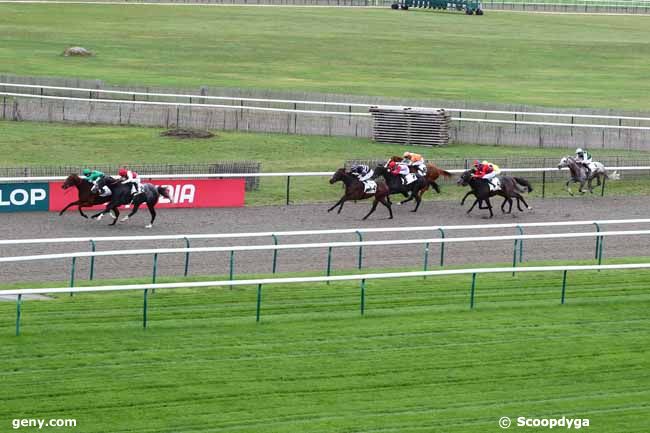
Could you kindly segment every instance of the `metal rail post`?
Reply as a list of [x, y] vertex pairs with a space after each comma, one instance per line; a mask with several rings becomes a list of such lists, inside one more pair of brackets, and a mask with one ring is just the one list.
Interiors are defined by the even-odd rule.
[[543, 171], [542, 174], [542, 198], [545, 198], [545, 193], [546, 175], [546, 171]]
[[[602, 240], [601, 238], [603, 237], [599, 236], [596, 236], [595, 256], [595, 259], [598, 259], [599, 255], [599, 247]], [[592, 223], [596, 226], [596, 232], [598, 233], [601, 231], [600, 226], [598, 222], [597, 222]]]
[[[512, 267], [515, 268], [517, 263], [518, 244], [519, 240], [517, 239], [514, 240], [513, 256]], [[513, 278], [515, 275], [515, 271], [513, 271], [512, 274]]]
[[601, 197], [605, 196], [604, 195], [605, 189], [606, 179], [604, 176], [603, 179], [601, 190]]
[[229, 267], [229, 280], [233, 280], [234, 278], [234, 250], [231, 250], [230, 252]]
[[[189, 263], [190, 253], [188, 250], [185, 255], [184, 273], [184, 277], [188, 277]], [[190, 249], [190, 242], [188, 238], [184, 237], [186, 248]]]
[[[358, 269], [362, 269], [363, 253], [363, 247], [364, 246], [360, 245], [358, 251]], [[356, 233], [358, 237], [359, 242], [363, 242], [363, 238], [361, 233], [357, 229]]]
[[360, 303], [360, 309], [361, 315], [365, 315], [365, 279], [362, 279], [360, 285], [360, 298], [361, 296]]
[[567, 270], [564, 270], [563, 273], [562, 291], [561, 296], [561, 303], [562, 305], [565, 304], [566, 283], [567, 277]]
[[152, 280], [152, 284], [154, 284], [156, 283], [157, 271], [158, 253], [154, 253], [153, 260]]
[[[518, 259], [519, 263], [522, 263], [523, 261], [523, 247], [524, 241], [525, 240], [521, 239], [519, 241], [519, 255]], [[519, 225], [517, 225], [516, 229], [517, 229], [520, 235], [522, 236], [524, 235], [524, 231], [522, 227]]]
[[[70, 286], [71, 288], [74, 287], [75, 279], [76, 259], [76, 257], [72, 257], [72, 262], [70, 278]], [[73, 293], [74, 292], [70, 292], [71, 297]]]
[[20, 336], [20, 326], [21, 310], [21, 306], [22, 294], [18, 294], [17, 299], [17, 304], [16, 329], [16, 336]]
[[287, 176], [286, 191], [286, 205], [289, 205], [290, 203], [290, 180], [291, 176]]
[[148, 289], [144, 289], [143, 304], [143, 328], [146, 329], [147, 327], [147, 301]]
[[[440, 243], [440, 267], [444, 267], [445, 242], [444, 241]], [[445, 233], [443, 229], [442, 228], [438, 228], [439, 233], [440, 231], [441, 239], [445, 239]]]
[[[89, 280], [93, 281], [94, 277], [94, 270], [95, 256], [91, 256], [90, 261], [90, 263]], [[94, 252], [96, 251], [96, 245], [94, 241], [90, 239], [91, 247], [91, 251]]]
[[260, 322], [261, 306], [262, 288], [262, 284], [258, 284], [257, 291], [256, 312], [256, 322], [258, 323]]
[[[327, 261], [326, 276], [328, 276], [328, 278], [331, 274], [331, 269], [332, 251], [332, 247], [328, 247], [328, 254]], [[327, 281], [327, 285], [329, 285], [331, 281]]]
[[[272, 274], [276, 274], [277, 266], [277, 259], [278, 251], [279, 250], [275, 249], [273, 251]], [[279, 245], [278, 244], [278, 240], [276, 234], [271, 234], [275, 246]]]
[[[427, 271], [428, 269], [428, 263], [429, 249], [429, 245], [428, 241], [425, 245], [424, 250], [423, 269], [423, 271]], [[426, 275], [422, 277], [424, 278], [422, 279], [426, 279]]]
[[475, 291], [476, 277], [476, 273], [473, 273], [472, 276], [472, 281], [470, 299], [470, 309], [473, 309], [474, 307]]

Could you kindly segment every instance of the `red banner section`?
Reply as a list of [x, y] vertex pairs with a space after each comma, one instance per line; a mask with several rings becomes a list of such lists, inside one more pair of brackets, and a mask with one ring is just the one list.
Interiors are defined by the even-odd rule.
[[[224, 207], [243, 207], [245, 200], [245, 179], [210, 179], [206, 180], [190, 179], [169, 179], [167, 180], [144, 181], [155, 185], [167, 187], [171, 201], [161, 196], [156, 208], [201, 208]], [[49, 182], [49, 211], [60, 211], [69, 203], [76, 201], [79, 198], [75, 187], [65, 190], [61, 189], [62, 182]], [[103, 209], [105, 205], [101, 205], [88, 209]]]

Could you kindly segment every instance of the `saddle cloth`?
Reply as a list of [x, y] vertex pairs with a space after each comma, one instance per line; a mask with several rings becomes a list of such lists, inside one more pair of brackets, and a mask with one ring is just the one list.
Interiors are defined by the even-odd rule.
[[596, 162], [590, 162], [588, 166], [590, 171], [592, 172], [592, 173], [598, 169], [598, 166]]
[[412, 183], [417, 180], [417, 175], [413, 173], [409, 173], [409, 174], [403, 176], [403, 183], [404, 185], [408, 185]]
[[375, 181], [371, 180], [367, 180], [363, 182], [364, 186], [364, 192], [367, 193], [375, 193], [377, 189], [377, 184]]
[[499, 177], [494, 177], [496, 178], [489, 179], [488, 182], [489, 187], [491, 192], [499, 191], [501, 188], [501, 183]]

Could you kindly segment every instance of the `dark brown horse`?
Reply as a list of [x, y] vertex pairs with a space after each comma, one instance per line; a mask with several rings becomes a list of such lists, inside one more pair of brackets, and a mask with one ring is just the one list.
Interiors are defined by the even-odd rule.
[[[440, 176], [449, 178], [453, 175], [447, 171], [440, 168], [431, 163], [426, 163], [427, 172], [425, 177], [428, 181], [428, 185], [426, 187], [423, 192], [426, 192], [430, 186], [438, 193], [440, 193], [440, 188], [436, 181]], [[392, 161], [399, 162], [403, 160], [403, 158], [399, 156], [392, 156], [390, 160]], [[410, 173], [417, 173], [417, 166], [410, 166]]]
[[84, 179], [82, 179], [76, 174], [72, 174], [67, 177], [61, 188], [65, 190], [71, 187], [76, 187], [78, 190], [78, 200], [70, 203], [67, 205], [60, 211], [59, 215], [62, 215], [69, 207], [77, 205], [79, 212], [84, 218], [89, 218], [82, 210], [83, 207], [89, 207], [105, 203], [111, 200], [111, 196], [103, 197], [98, 194], [91, 191], [93, 184]]
[[364, 184], [353, 175], [345, 171], [345, 167], [337, 170], [329, 181], [332, 184], [341, 181], [345, 184], [345, 194], [335, 205], [328, 209], [328, 213], [340, 206], [336, 214], [340, 214], [344, 203], [350, 200], [361, 200], [373, 197], [374, 199], [372, 207], [368, 214], [362, 219], [365, 220], [374, 212], [379, 202], [388, 208], [391, 220], [393, 217], [389, 196], [389, 189], [385, 182], [377, 182], [376, 192], [366, 194]]
[[[502, 212], [506, 213], [511, 213], [513, 204], [513, 198], [517, 199], [517, 206], [518, 210], [524, 212], [520, 205], [521, 201], [530, 210], [532, 210], [520, 193], [533, 191], [532, 185], [525, 179], [520, 177], [500, 176], [501, 189], [497, 191], [491, 191], [488, 179], [476, 178], [472, 176], [474, 170], [467, 170], [458, 179], [457, 184], [463, 186], [470, 186], [470, 190], [463, 198], [461, 202], [461, 207], [469, 195], [474, 195], [476, 199], [470, 208], [467, 212], [469, 214], [478, 203], [480, 209], [488, 209], [492, 219], [493, 215], [492, 208], [489, 198], [497, 195], [505, 198], [501, 207]], [[505, 206], [507, 202], [509, 205], [509, 210], [505, 212]], [[486, 204], [483, 207], [482, 203]]]

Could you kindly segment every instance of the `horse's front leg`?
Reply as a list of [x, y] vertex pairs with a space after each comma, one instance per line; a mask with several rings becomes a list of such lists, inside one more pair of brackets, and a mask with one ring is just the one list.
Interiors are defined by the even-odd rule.
[[494, 214], [493, 216], [492, 206], [488, 197], [486, 200], [485, 198], [485, 202], [490, 213], [490, 217], [488, 218], [493, 218]]
[[463, 206], [465, 202], [466, 198], [472, 194], [473, 194], [473, 191], [469, 190], [471, 191], [467, 192], [461, 201], [460, 205]]
[[78, 200], [79, 201], [72, 202], [67, 205], [60, 211], [59, 216], [61, 216], [66, 210], [72, 206], [77, 205], [81, 202]]
[[479, 204], [479, 209], [480, 207], [479, 199], [477, 197], [474, 202], [470, 208], [466, 213], [469, 214], [473, 209], [476, 205], [477, 204]]
[[83, 212], [81, 204], [80, 206], [79, 204], [78, 211], [82, 217], [83, 217], [87, 219], [88, 219], [88, 216]]
[[343, 196], [337, 203], [330, 208], [329, 208], [327, 212], [330, 212], [345, 201], [345, 196]]
[[565, 183], [566, 189], [571, 196], [573, 196], [574, 195], [572, 191], [570, 186], [571, 180], [570, 178], [566, 183], [566, 185]]

